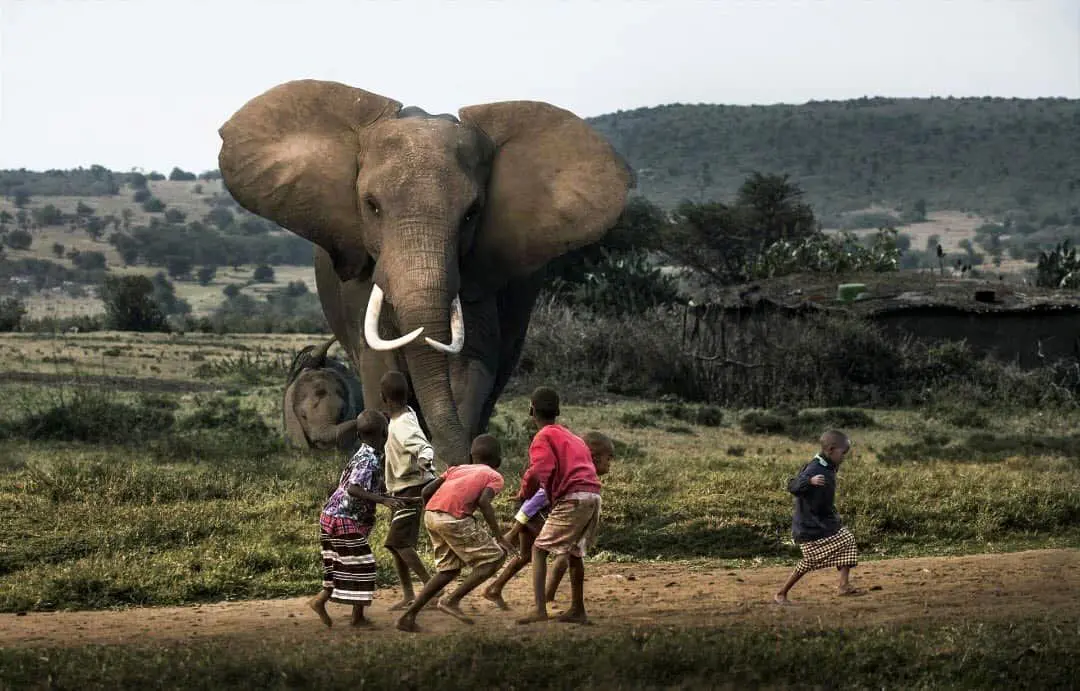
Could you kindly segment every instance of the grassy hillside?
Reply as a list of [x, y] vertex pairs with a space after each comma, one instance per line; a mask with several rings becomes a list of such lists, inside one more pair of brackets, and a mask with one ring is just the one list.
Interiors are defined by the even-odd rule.
[[[1064, 239], [1080, 240], [1080, 101], [1060, 99], [879, 99], [768, 106], [674, 105], [617, 112], [590, 120], [621, 151], [638, 173], [638, 193], [669, 208], [682, 199], [730, 201], [750, 172], [788, 174], [803, 190], [826, 229], [874, 229], [883, 225], [899, 226], [916, 252], [940, 243], [949, 255], [1000, 251], [1000, 272], [1029, 268], [1038, 252]], [[65, 171], [0, 171], [0, 233], [4, 238], [7, 269], [0, 276], [4, 294], [12, 293], [6, 278], [28, 272], [21, 259], [55, 263], [68, 272], [81, 268], [73, 253], [101, 253], [109, 273], [170, 273], [178, 297], [189, 302], [195, 315], [207, 315], [223, 302], [223, 290], [233, 284], [255, 299], [288, 282], [301, 281], [314, 290], [309, 243], [241, 209], [225, 191], [215, 170], [197, 176], [174, 169], [168, 180], [161, 174], [120, 173], [93, 166]], [[58, 274], [45, 290], [21, 291], [32, 317], [64, 317], [101, 312], [92, 287], [101, 280]], [[257, 283], [251, 278], [258, 264], [275, 266], [275, 284]], [[21, 229], [32, 235], [31, 246], [22, 249], [9, 242], [11, 232]], [[211, 280], [198, 281], [199, 268], [217, 266]], [[169, 266], [180, 255], [188, 268]]]
[[[730, 198], [749, 172], [788, 173], [803, 186], [818, 213], [824, 215], [882, 204], [895, 207], [925, 199], [930, 209], [970, 210], [994, 215], [1017, 209], [1064, 213], [1080, 204], [1080, 101], [1060, 99], [874, 99], [811, 103], [800, 105], [740, 106], [678, 104], [613, 113], [590, 120], [610, 140], [639, 172], [639, 193], [668, 206], [684, 198]], [[703, 164], [710, 166], [703, 181]]]

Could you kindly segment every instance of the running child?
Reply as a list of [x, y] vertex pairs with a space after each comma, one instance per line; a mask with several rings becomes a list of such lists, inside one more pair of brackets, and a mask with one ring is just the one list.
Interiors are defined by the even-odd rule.
[[[397, 629], [414, 633], [417, 614], [468, 566], [473, 569], [456, 590], [436, 602], [437, 609], [467, 624], [474, 622], [460, 610], [460, 600], [495, 573], [514, 547], [503, 540], [491, 501], [503, 488], [504, 480], [497, 470], [502, 464], [498, 440], [490, 434], [481, 434], [474, 439], [470, 453], [471, 463], [450, 467], [441, 477], [424, 488], [423, 496], [426, 501], [425, 522], [436, 557], [436, 573], [425, 585], [419, 595], [397, 622]], [[474, 514], [478, 509], [491, 532], [484, 530]]]
[[366, 626], [369, 622], [364, 617], [364, 608], [371, 603], [375, 589], [376, 563], [367, 539], [375, 521], [375, 506], [380, 503], [395, 511], [405, 506], [401, 500], [386, 496], [383, 483], [382, 454], [387, 435], [387, 424], [384, 416], [376, 411], [364, 411], [357, 417], [357, 429], [360, 445], [343, 470], [337, 487], [325, 503], [320, 516], [320, 539], [324, 571], [323, 590], [308, 604], [328, 628], [333, 624], [326, 610], [327, 601], [352, 605], [352, 626]]
[[836, 475], [851, 445], [849, 437], [839, 430], [829, 430], [820, 437], [820, 452], [802, 468], [798, 476], [788, 482], [788, 491], [794, 495], [793, 538], [800, 547], [803, 557], [786, 582], [774, 597], [775, 603], [783, 605], [791, 604], [787, 597], [789, 590], [806, 574], [815, 570], [832, 567], [838, 570], [840, 578], [838, 595], [850, 595], [860, 592], [849, 583], [850, 570], [857, 565], [858, 553], [855, 537], [842, 523], [835, 507]]

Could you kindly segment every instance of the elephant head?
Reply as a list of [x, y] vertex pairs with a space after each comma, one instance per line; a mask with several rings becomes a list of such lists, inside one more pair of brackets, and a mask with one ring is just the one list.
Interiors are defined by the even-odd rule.
[[300, 448], [327, 450], [334, 449], [349, 450], [356, 441], [356, 418], [359, 412], [358, 382], [350, 381], [350, 373], [328, 360], [328, 351], [336, 339], [332, 338], [320, 346], [307, 346], [297, 354], [292, 363], [283, 398], [283, 418], [286, 436], [289, 442]]
[[402, 351], [437, 453], [444, 458], [467, 459], [469, 438], [458, 416], [450, 385], [449, 359], [461, 353], [465, 333], [461, 302], [481, 303], [510, 281], [530, 276], [555, 257], [599, 240], [617, 219], [633, 181], [629, 167], [585, 121], [567, 111], [542, 102], [512, 101], [469, 106], [452, 115], [431, 116], [386, 97], [335, 82], [303, 80], [281, 84], [247, 102], [218, 130], [223, 142], [218, 161], [225, 186], [241, 206], [309, 240], [325, 250], [340, 281], [372, 282], [365, 314], [343, 315], [361, 328], [368, 348]]

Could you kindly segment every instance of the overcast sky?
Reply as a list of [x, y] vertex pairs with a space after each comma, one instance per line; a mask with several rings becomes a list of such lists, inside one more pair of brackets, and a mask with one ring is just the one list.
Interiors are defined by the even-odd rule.
[[337, 80], [437, 112], [455, 112], [465, 104], [514, 99], [546, 100], [585, 116], [674, 102], [742, 104], [854, 98], [864, 96], [1080, 96], [1080, 0], [466, 0], [450, 1], [372, 0], [0, 0], [0, 168], [69, 168], [97, 163], [116, 170], [153, 169], [166, 173], [175, 165], [197, 172], [216, 167], [219, 126], [248, 99], [281, 82], [302, 77]]

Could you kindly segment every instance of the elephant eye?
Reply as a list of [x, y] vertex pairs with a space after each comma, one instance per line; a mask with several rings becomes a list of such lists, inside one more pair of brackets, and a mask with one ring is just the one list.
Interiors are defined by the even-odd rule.
[[479, 201], [474, 201], [467, 209], [461, 221], [462, 225], [468, 224], [476, 218], [479, 213]]
[[369, 195], [365, 197], [365, 203], [373, 215], [379, 216], [380, 212], [380, 208], [377, 202], [373, 196]]

